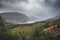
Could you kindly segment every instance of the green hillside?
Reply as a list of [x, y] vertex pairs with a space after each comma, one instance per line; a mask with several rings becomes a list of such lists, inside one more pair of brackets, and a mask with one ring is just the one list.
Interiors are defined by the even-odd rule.
[[60, 40], [60, 19], [52, 22], [47, 22], [41, 21], [43, 22], [38, 22], [31, 24], [15, 24], [9, 23], [5, 23], [5, 19], [4, 21], [0, 15], [0, 40]]

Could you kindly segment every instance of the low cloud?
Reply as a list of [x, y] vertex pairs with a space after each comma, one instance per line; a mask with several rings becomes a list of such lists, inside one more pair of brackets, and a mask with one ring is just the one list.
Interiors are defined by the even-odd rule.
[[13, 11], [20, 12], [28, 16], [33, 16], [39, 19], [39, 20], [42, 19], [49, 18], [55, 16], [60, 15], [60, 7], [59, 3], [60, 5], [60, 0], [0, 0], [0, 12], [4, 12], [7, 11], [5, 12], [9, 11]]

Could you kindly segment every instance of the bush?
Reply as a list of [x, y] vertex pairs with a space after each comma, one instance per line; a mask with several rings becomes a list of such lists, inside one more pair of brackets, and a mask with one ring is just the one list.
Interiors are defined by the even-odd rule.
[[3, 21], [2, 16], [0, 16], [0, 40], [20, 40], [20, 38], [19, 34], [15, 34], [11, 33], [7, 26], [5, 26], [4, 19]]
[[0, 40], [19, 40], [20, 39], [20, 35], [18, 34], [9, 33], [5, 32], [7, 33], [0, 33]]
[[45, 32], [41, 31], [45, 28], [43, 26], [37, 27], [38, 26], [34, 27], [33, 27], [30, 34], [27, 39], [28, 40], [55, 40], [57, 38], [55, 38], [53, 33], [51, 32]]

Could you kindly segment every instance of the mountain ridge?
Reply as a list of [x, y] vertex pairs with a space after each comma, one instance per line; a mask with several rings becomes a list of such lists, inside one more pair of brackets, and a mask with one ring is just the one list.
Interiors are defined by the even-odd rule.
[[8, 22], [17, 23], [21, 23], [25, 22], [29, 20], [28, 16], [25, 15], [21, 13], [15, 12], [3, 12], [5, 13], [0, 13], [1, 16]]

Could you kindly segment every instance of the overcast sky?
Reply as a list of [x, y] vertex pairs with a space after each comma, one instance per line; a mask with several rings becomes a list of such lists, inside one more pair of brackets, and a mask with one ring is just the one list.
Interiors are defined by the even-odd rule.
[[55, 16], [60, 15], [60, 0], [0, 0], [0, 12], [6, 12], [10, 11], [8, 12], [12, 11], [19, 12], [24, 14], [30, 17], [31, 17], [41, 20]]

